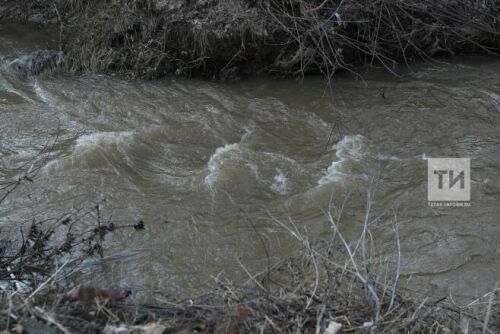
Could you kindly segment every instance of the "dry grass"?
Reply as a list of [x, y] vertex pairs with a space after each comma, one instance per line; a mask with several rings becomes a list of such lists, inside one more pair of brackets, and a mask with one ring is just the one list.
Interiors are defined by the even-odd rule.
[[301, 76], [314, 71], [330, 76], [338, 70], [355, 70], [358, 64], [383, 66], [392, 72], [397, 64], [464, 52], [497, 53], [500, 47], [500, 6], [496, 0], [455, 0], [449, 1], [415, 0], [404, 1], [394, 0], [214, 0], [171, 1], [165, 6], [160, 6], [161, 1], [153, 0], [64, 0], [56, 2], [46, 0], [17, 2], [8, 0], [0, 20], [12, 16], [45, 18], [46, 22], [57, 23], [61, 31], [61, 46], [67, 56], [65, 70], [91, 72], [116, 72], [127, 73], [134, 77], [153, 78], [175, 73], [180, 75], [214, 77], [225, 79], [265, 72], [281, 75]]
[[66, 0], [61, 2], [57, 11], [61, 20], [63, 47], [66, 53], [67, 69], [74, 71], [103, 72], [125, 72], [137, 77], [152, 78], [168, 74], [197, 75], [222, 78], [234, 78], [263, 71], [280, 75], [300, 76], [312, 72], [321, 72], [329, 76], [341, 69], [354, 70], [358, 64], [383, 66], [392, 71], [396, 65], [418, 59], [430, 59], [436, 56], [467, 52], [496, 53], [500, 45], [500, 6], [493, 0], [416, 1], [378, 0], [335, 1], [331, 0], [243, 0], [231, 1], [223, 0], [182, 2], [181, 6], [172, 10], [158, 7], [153, 0], [117, 0], [104, 2], [91, 0]]
[[[277, 227], [287, 232], [302, 245], [302, 250], [294, 257], [273, 265], [261, 273], [254, 274], [247, 271], [249, 284], [236, 287], [232, 282], [218, 279], [214, 290], [207, 294], [189, 299], [181, 299], [171, 296], [155, 295], [153, 301], [138, 303], [96, 301], [89, 304], [71, 301], [68, 297], [68, 268], [78, 268], [72, 262], [56, 267], [47, 265], [51, 270], [37, 277], [37, 282], [28, 293], [18, 290], [15, 285], [1, 292], [0, 329], [35, 328], [40, 332], [55, 330], [65, 333], [93, 333], [102, 331], [128, 333], [145, 333], [153, 328], [163, 333], [324, 333], [327, 327], [342, 326], [342, 333], [439, 333], [494, 333], [498, 328], [498, 288], [465, 306], [456, 306], [451, 298], [414, 300], [398, 288], [401, 257], [398, 233], [398, 216], [394, 212], [375, 216], [371, 211], [373, 193], [368, 191], [366, 215], [360, 223], [362, 227], [358, 238], [347, 240], [341, 232], [344, 202], [337, 205], [333, 202], [323, 212], [332, 232], [327, 239], [311, 242], [307, 236], [307, 230], [289, 217], [284, 221], [271, 216]], [[394, 255], [389, 258], [381, 258], [372, 230], [382, 228], [394, 238]]]

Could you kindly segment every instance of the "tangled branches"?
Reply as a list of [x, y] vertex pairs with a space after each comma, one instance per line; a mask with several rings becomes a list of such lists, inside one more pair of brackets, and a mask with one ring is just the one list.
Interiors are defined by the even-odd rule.
[[[331, 206], [323, 212], [331, 230], [329, 237], [314, 243], [310, 242], [305, 231], [291, 219], [280, 220], [271, 216], [278, 227], [288, 233], [303, 245], [302, 251], [292, 258], [280, 262], [259, 274], [249, 274], [249, 281], [256, 284], [239, 285], [220, 279], [215, 280], [217, 287], [209, 293], [193, 298], [185, 299], [156, 293], [154, 302], [136, 303], [92, 301], [83, 303], [76, 303], [63, 298], [68, 292], [60, 287], [35, 296], [29, 303], [20, 295], [10, 296], [0, 295], [0, 303], [11, 306], [6, 310], [0, 310], [0, 328], [10, 323], [25, 326], [35, 321], [37, 327], [50, 329], [49, 324], [53, 324], [62, 332], [152, 333], [152, 328], [164, 333], [337, 333], [340, 328], [346, 333], [457, 333], [466, 327], [473, 332], [482, 330], [486, 333], [493, 333], [497, 329], [495, 323], [498, 316], [494, 311], [499, 302], [495, 290], [473, 303], [486, 305], [479, 315], [470, 313], [468, 308], [460, 307], [442, 299], [417, 301], [403, 295], [398, 287], [400, 250], [397, 229], [398, 215], [371, 216], [369, 199], [368, 206], [362, 229], [357, 240], [348, 242], [341, 232], [342, 206]], [[375, 252], [377, 245], [373, 243], [372, 235], [375, 222], [389, 218], [395, 242], [394, 266], [381, 261]]]
[[473, 49], [491, 54], [499, 48], [500, 24], [500, 6], [494, 1], [457, 0], [453, 1], [409, 1], [387, 0], [364, 1], [304, 0], [295, 1], [285, 0], [261, 0], [260, 5], [272, 19], [271, 30], [275, 40], [279, 40], [285, 49], [274, 66], [295, 75], [302, 75], [313, 70], [318, 70], [329, 76], [338, 69], [350, 69], [354, 63], [379, 64], [390, 70], [401, 60], [408, 61], [415, 58], [427, 58], [440, 54], [448, 54]]
[[466, 52], [497, 53], [500, 47], [500, 6], [496, 0], [455, 0], [449, 1], [415, 0], [406, 1], [394, 0], [200, 0], [193, 1], [121, 0], [102, 2], [91, 0], [63, 0], [56, 3], [42, 0], [52, 5], [41, 6], [58, 22], [60, 28], [61, 48], [65, 54], [65, 69], [71, 71], [128, 73], [135, 77], [153, 78], [171, 74], [212, 77], [227, 79], [264, 72], [280, 75], [301, 76], [307, 73], [320, 72], [328, 76], [340, 69], [355, 70], [356, 65], [365, 64], [382, 66], [392, 71], [397, 64], [444, 55]]
[[[0, 291], [26, 291], [33, 290], [39, 286], [40, 280], [45, 278], [53, 272], [64, 259], [71, 255], [71, 265], [67, 266], [67, 275], [78, 269], [78, 265], [82, 260], [95, 255], [103, 256], [103, 244], [105, 236], [121, 228], [133, 228], [138, 231], [144, 229], [144, 223], [141, 219], [137, 224], [117, 226], [111, 221], [111, 217], [105, 219], [100, 209], [105, 202], [105, 199], [96, 204], [75, 209], [70, 212], [61, 213], [58, 217], [37, 220], [34, 218], [27, 228], [23, 221], [15, 222], [15, 226], [8, 226], [0, 221]], [[19, 166], [0, 169], [0, 209], [10, 205], [8, 201], [10, 196], [21, 187], [28, 183], [36, 182], [36, 178], [41, 169], [48, 159], [48, 153], [58, 139], [48, 141], [36, 155]]]
[[138, 231], [144, 228], [144, 224], [141, 220], [138, 224], [117, 226], [111, 221], [111, 217], [104, 219], [100, 209], [104, 201], [94, 206], [80, 208], [68, 213], [62, 214], [58, 217], [39, 221], [33, 221], [25, 232], [23, 225], [19, 227], [19, 235], [14, 237], [11, 241], [2, 240], [2, 248], [0, 248], [0, 278], [1, 288], [13, 291], [29, 291], [37, 288], [40, 282], [60, 266], [65, 259], [70, 259], [63, 276], [68, 277], [74, 272], [79, 270], [79, 265], [86, 259], [93, 256], [104, 256], [104, 239], [106, 235], [122, 228], [133, 228]]

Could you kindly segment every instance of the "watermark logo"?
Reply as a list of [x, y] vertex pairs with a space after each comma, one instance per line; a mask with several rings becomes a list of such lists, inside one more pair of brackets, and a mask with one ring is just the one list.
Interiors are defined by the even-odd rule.
[[428, 158], [428, 202], [430, 206], [470, 206], [470, 158]]

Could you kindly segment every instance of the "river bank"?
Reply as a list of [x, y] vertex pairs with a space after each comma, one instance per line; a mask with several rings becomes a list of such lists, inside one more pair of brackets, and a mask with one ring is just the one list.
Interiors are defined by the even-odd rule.
[[[495, 2], [404, 3], [397, 1], [343, 2], [339, 9], [321, 1], [56, 1], [36, 1], [4, 1], [0, 6], [2, 20], [27, 21], [52, 28], [55, 43], [52, 50], [36, 51], [46, 40], [11, 33], [0, 46], [0, 219], [0, 330], [32, 334], [58, 332], [150, 333], [424, 333], [497, 332], [499, 327], [498, 258], [500, 179], [498, 61], [487, 58], [433, 66], [413, 66], [412, 73], [399, 78], [374, 75], [363, 82], [339, 79], [331, 98], [325, 96], [323, 79], [308, 81], [262, 79], [232, 84], [177, 78], [147, 81], [91, 73], [121, 73], [140, 79], [176, 75], [232, 80], [261, 73], [295, 77], [320, 72], [328, 76], [366, 63], [391, 69], [395, 62], [463, 52], [486, 53], [498, 49], [498, 11]], [[472, 208], [429, 208], [426, 203], [425, 161], [428, 156], [471, 156], [474, 160]], [[69, 298], [80, 284], [106, 289], [116, 284], [133, 292], [126, 300], [115, 301], [98, 294], [86, 301]], [[47, 67], [85, 75], [40, 75]], [[377, 180], [377, 198], [367, 197], [367, 190]], [[365, 205], [372, 206], [373, 214], [365, 213]], [[457, 296], [468, 298], [466, 303], [457, 302]]]
[[[339, 217], [328, 214], [332, 230], [331, 237], [311, 244], [306, 234], [302, 234], [293, 222], [278, 223], [293, 235], [303, 247], [296, 256], [271, 264], [262, 272], [255, 274], [248, 273], [248, 284], [237, 285], [221, 276], [214, 277], [217, 287], [209, 292], [190, 298], [180, 298], [158, 291], [151, 300], [136, 298], [138, 292], [121, 289], [74, 285], [75, 277], [82, 268], [81, 263], [94, 256], [102, 256], [107, 250], [102, 247], [104, 238], [119, 228], [109, 221], [105, 223], [99, 220], [99, 206], [96, 206], [98, 220], [92, 230], [79, 234], [74, 233], [86, 212], [79, 212], [76, 216], [68, 215], [51, 222], [33, 224], [26, 236], [26, 241], [15, 255], [8, 252], [8, 248], [0, 249], [0, 318], [0, 327], [7, 333], [41, 334], [54, 333], [157, 334], [174, 333], [214, 333], [218, 334], [255, 333], [409, 333], [494, 333], [498, 328], [497, 302], [494, 291], [466, 306], [459, 306], [450, 298], [427, 298], [420, 300], [410, 297], [399, 286], [400, 245], [397, 229], [393, 231], [396, 250], [393, 256], [394, 262], [375, 260], [377, 245], [365, 237], [373, 232], [367, 225], [362, 231], [355, 248], [349, 245], [339, 229]], [[60, 246], [53, 236], [62, 233], [67, 236]], [[62, 263], [63, 253], [73, 253], [73, 260]], [[144, 230], [143, 222], [133, 226], [136, 231]]]
[[60, 48], [65, 54], [64, 69], [71, 72], [117, 72], [143, 78], [155, 78], [173, 74], [223, 79], [236, 79], [264, 72], [282, 76], [302, 76], [308, 73], [332, 74], [339, 70], [354, 70], [359, 64], [368, 64], [393, 69], [396, 64], [443, 55], [453, 55], [457, 53], [493, 53], [499, 50], [500, 8], [495, 1], [480, 2], [468, 0], [446, 1], [354, 1], [344, 2], [308, 0], [293, 1], [273, 0], [240, 0], [236, 1], [214, 0], [181, 1], [177, 0], [124, 0], [109, 2], [86, 0], [64, 0], [60, 1], [5, 1], [0, 10], [0, 21], [28, 21], [40, 24], [57, 26], [60, 31]]

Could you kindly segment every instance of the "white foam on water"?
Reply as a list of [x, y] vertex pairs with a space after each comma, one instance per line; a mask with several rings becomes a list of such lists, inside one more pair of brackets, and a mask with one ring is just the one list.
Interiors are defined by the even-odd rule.
[[227, 144], [221, 147], [218, 147], [215, 152], [210, 158], [207, 165], [208, 170], [208, 174], [205, 178], [205, 183], [212, 186], [219, 176], [222, 166], [224, 162], [224, 155], [228, 152], [236, 150], [239, 150], [239, 143], [235, 143], [231, 144]]
[[378, 160], [385, 161], [401, 161], [406, 160], [393, 155], [383, 154], [378, 154], [377, 157]]
[[500, 94], [498, 94], [490, 90], [483, 89], [479, 89], [479, 91], [483, 93], [493, 100], [495, 102], [491, 104], [496, 108], [496, 109], [499, 113], [500, 111]]
[[29, 55], [22, 55], [17, 58], [9, 60], [5, 62], [4, 63], [2, 67], [7, 70], [16, 71], [20, 70], [28, 66], [31, 59]]
[[33, 88], [37, 96], [44, 102], [49, 105], [51, 105], [55, 104], [53, 100], [49, 94], [40, 86], [37, 80], [34, 80], [33, 84]]
[[135, 131], [120, 131], [116, 132], [102, 132], [92, 133], [87, 135], [83, 135], [76, 140], [76, 145], [75, 150], [77, 152], [100, 147], [104, 147], [112, 145], [119, 145], [124, 143], [134, 135]]
[[30, 97], [21, 90], [18, 89], [14, 87], [11, 82], [13, 80], [11, 79], [6, 78], [10, 76], [13, 74], [11, 74], [6, 77], [4, 76], [2, 72], [6, 73], [7, 74], [12, 72], [9, 68], [10, 63], [6, 63], [4, 62], [0, 64], [0, 89], [8, 92], [18, 96], [25, 100], [30, 102], [34, 102]]
[[271, 190], [282, 195], [284, 195], [288, 193], [288, 180], [286, 176], [281, 169], [276, 169], [277, 173], [274, 177], [274, 181], [270, 188], [271, 188]]
[[44, 167], [44, 170], [50, 170], [54, 168], [58, 168], [61, 164], [64, 168], [68, 162], [72, 165], [74, 161], [81, 160], [85, 160], [82, 156], [91, 151], [98, 149], [104, 149], [111, 146], [119, 146], [127, 143], [132, 138], [136, 131], [118, 131], [116, 132], [98, 132], [80, 136], [76, 141], [73, 153], [69, 156], [62, 159], [63, 160], [58, 159], [51, 161]]
[[365, 136], [359, 135], [348, 135], [346, 136], [334, 146], [338, 160], [332, 162], [323, 176], [318, 181], [318, 185], [324, 185], [333, 182], [338, 182], [346, 175], [340, 170], [346, 161], [360, 161], [365, 155], [365, 144], [364, 146]]

